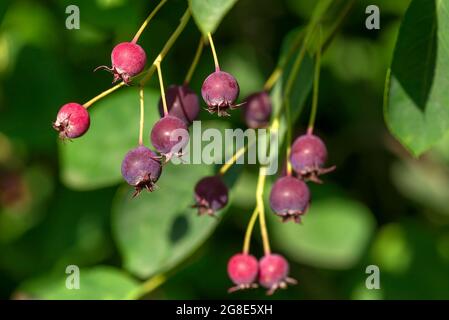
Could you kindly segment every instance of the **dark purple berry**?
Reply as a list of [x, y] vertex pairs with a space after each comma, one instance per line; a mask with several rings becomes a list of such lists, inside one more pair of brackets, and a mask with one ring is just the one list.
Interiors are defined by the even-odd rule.
[[228, 201], [228, 189], [220, 177], [216, 176], [210, 176], [201, 179], [195, 186], [195, 199], [196, 203], [194, 207], [198, 208], [198, 214], [200, 215], [207, 214], [211, 216], [215, 216], [215, 212], [225, 207]]
[[159, 178], [162, 170], [160, 162], [157, 159], [157, 155], [149, 149], [143, 146], [133, 149], [127, 153], [122, 163], [121, 169], [122, 175], [128, 184], [134, 187], [136, 191], [133, 197], [137, 196], [144, 188], [151, 192], [154, 190], [155, 184]]
[[322, 183], [318, 176], [335, 170], [335, 166], [324, 168], [324, 165], [327, 159], [327, 148], [320, 138], [312, 134], [306, 134], [297, 138], [292, 145], [290, 160], [293, 170], [305, 180], [309, 180], [318, 183]]
[[286, 176], [277, 180], [272, 187], [270, 195], [270, 205], [275, 214], [281, 217], [283, 221], [293, 220], [298, 223], [300, 222], [300, 216], [304, 214], [307, 210], [310, 202], [310, 192], [308, 187], [305, 182], [294, 177]]
[[216, 113], [220, 116], [229, 116], [228, 110], [238, 107], [234, 104], [237, 99], [239, 94], [239, 86], [237, 80], [229, 73], [218, 70], [206, 77], [201, 90], [202, 96], [207, 105], [208, 111], [211, 113]]
[[[190, 125], [197, 117], [200, 109], [198, 95], [186, 85], [179, 86], [177, 85], [173, 85], [168, 87], [166, 91], [166, 97], [167, 107], [169, 115], [176, 117], [180, 119], [186, 123], [186, 125]], [[161, 98], [159, 101], [159, 111], [161, 116], [165, 115], [164, 114], [163, 105]]]
[[71, 139], [79, 137], [86, 133], [89, 128], [90, 124], [90, 119], [88, 111], [81, 105], [77, 103], [68, 103], [61, 107], [57, 115], [56, 121], [53, 124], [53, 128], [58, 131], [61, 139]]
[[258, 273], [258, 263], [257, 259], [253, 256], [248, 254], [240, 253], [231, 257], [228, 263], [227, 267], [227, 271], [230, 278], [235, 285], [235, 286], [229, 289], [228, 292], [233, 292], [238, 290], [252, 288], [257, 287], [257, 284], [254, 283], [257, 277]]
[[243, 111], [246, 124], [249, 128], [266, 128], [269, 124], [272, 111], [272, 106], [269, 95], [264, 91], [250, 95], [245, 101], [246, 103], [244, 104]]
[[286, 259], [282, 256], [278, 254], [268, 254], [261, 258], [259, 262], [259, 284], [264, 287], [268, 289], [267, 294], [269, 295], [273, 294], [278, 288], [286, 289], [288, 283], [291, 284], [295, 284], [298, 282], [296, 280], [288, 277], [289, 271], [289, 265]]
[[95, 69], [95, 71], [101, 69], [107, 70], [112, 73], [114, 77], [112, 82], [114, 83], [121, 79], [123, 81], [127, 84], [130, 84], [130, 79], [140, 73], [144, 68], [147, 60], [145, 52], [142, 47], [135, 43], [131, 42], [124, 42], [115, 46], [111, 54], [112, 67], [102, 66]]
[[[174, 116], [166, 116], [157, 121], [153, 127], [151, 133], [151, 141], [156, 150], [168, 159], [174, 154], [180, 152], [183, 147], [185, 147], [188, 142], [189, 135], [187, 125], [183, 121], [178, 118]], [[174, 150], [175, 145], [177, 150]]]

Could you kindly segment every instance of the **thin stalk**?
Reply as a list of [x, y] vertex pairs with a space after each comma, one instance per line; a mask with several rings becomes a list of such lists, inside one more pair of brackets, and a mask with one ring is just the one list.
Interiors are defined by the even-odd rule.
[[162, 102], [163, 104], [164, 116], [167, 116], [168, 114], [168, 109], [165, 94], [165, 89], [163, 81], [162, 73], [160, 63], [161, 62], [157, 62], [156, 65], [158, 76], [160, 87]]
[[209, 41], [211, 48], [211, 50], [213, 55], [215, 66], [216, 71], [219, 71], [220, 69], [218, 59], [215, 48], [211, 33], [209, 31], [208, 36]]
[[195, 54], [194, 58], [186, 76], [184, 83], [185, 85], [189, 84], [195, 71], [202, 53], [204, 46], [204, 41], [202, 37], [201, 37]]
[[312, 105], [309, 121], [307, 132], [311, 135], [313, 133], [314, 125], [316, 117], [318, 102], [319, 90], [320, 72], [321, 62], [322, 40], [322, 30], [320, 26], [319, 35], [319, 42], [317, 51], [315, 64], [313, 88]]
[[269, 255], [271, 252], [268, 234], [265, 217], [264, 203], [263, 196], [266, 177], [266, 167], [261, 166], [259, 170], [259, 177], [256, 192], [257, 209], [259, 213], [259, 218], [261, 233], [265, 255]]
[[139, 145], [142, 146], [143, 144], [143, 139], [144, 121], [144, 89], [141, 85], [139, 89], [140, 105], [140, 116], [139, 135]]
[[250, 243], [251, 237], [254, 227], [256, 221], [258, 217], [258, 211], [257, 207], [256, 207], [252, 214], [245, 233], [243, 248], [243, 253], [245, 254], [249, 254], [250, 250]]
[[143, 23], [137, 32], [132, 41], [133, 43], [137, 43], [138, 40], [150, 21], [157, 13], [167, 1], [168, 0], [161, 0], [161, 1], [156, 7], [149, 15]]

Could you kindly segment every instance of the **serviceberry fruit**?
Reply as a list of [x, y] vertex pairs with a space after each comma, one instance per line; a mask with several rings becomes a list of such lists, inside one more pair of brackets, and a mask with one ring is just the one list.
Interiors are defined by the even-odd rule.
[[327, 148], [320, 138], [312, 134], [306, 134], [297, 138], [292, 145], [290, 160], [293, 170], [305, 180], [309, 180], [318, 183], [322, 183], [318, 176], [332, 171], [337, 167], [333, 166], [325, 169], [324, 165], [327, 159]]
[[272, 105], [268, 93], [264, 91], [256, 93], [249, 96], [245, 101], [246, 102], [243, 108], [243, 112], [246, 125], [250, 128], [263, 128], [267, 127], [270, 121], [272, 110]]
[[310, 192], [308, 187], [305, 182], [294, 177], [286, 176], [278, 179], [274, 184], [271, 190], [270, 197], [270, 205], [275, 214], [281, 217], [283, 221], [293, 220], [298, 223], [300, 222], [300, 216], [304, 214], [307, 210], [310, 202]]
[[239, 94], [239, 86], [237, 80], [229, 73], [217, 70], [208, 76], [203, 83], [201, 91], [203, 98], [207, 105], [207, 110], [211, 113], [216, 113], [220, 116], [229, 116], [228, 110], [238, 107], [234, 104], [237, 99]]
[[149, 149], [143, 146], [133, 149], [127, 153], [122, 163], [121, 168], [122, 175], [128, 184], [136, 188], [133, 197], [137, 196], [144, 188], [151, 192], [155, 189], [155, 185], [161, 174], [161, 165], [157, 158], [157, 155]]
[[123, 81], [127, 84], [130, 84], [130, 79], [140, 73], [144, 68], [147, 60], [145, 52], [142, 47], [135, 43], [131, 42], [124, 42], [115, 46], [111, 54], [112, 67], [102, 66], [97, 67], [95, 70], [96, 71], [101, 69], [106, 70], [112, 73], [114, 77], [112, 82], [114, 83], [121, 79]]
[[258, 273], [258, 263], [257, 259], [253, 256], [248, 254], [240, 253], [231, 257], [228, 263], [227, 267], [227, 271], [230, 278], [235, 285], [228, 290], [229, 293], [239, 290], [244, 289], [253, 288], [257, 287], [257, 284], [253, 282], [256, 281]]
[[210, 176], [201, 179], [196, 185], [194, 190], [195, 192], [195, 198], [196, 204], [192, 207], [198, 208], [198, 214], [200, 215], [207, 214], [211, 216], [215, 216], [215, 212], [225, 207], [228, 201], [228, 189], [227, 187], [219, 176]]
[[[165, 93], [168, 112], [169, 115], [176, 117], [182, 120], [186, 125], [190, 125], [197, 117], [200, 109], [198, 95], [186, 85], [172, 85], [168, 87]], [[162, 99], [159, 99], [159, 111], [161, 116], [165, 115], [164, 114]]]
[[[175, 146], [180, 149], [175, 151], [179, 151], [187, 144], [189, 135], [187, 125], [180, 119], [174, 116], [167, 115], [156, 122], [152, 129], [151, 134], [151, 141], [156, 150], [163, 155], [166, 159], [170, 159], [173, 155], [175, 153], [173, 149]], [[182, 145], [178, 144], [182, 143]]]
[[68, 103], [61, 107], [57, 115], [56, 120], [53, 124], [53, 128], [59, 132], [59, 137], [64, 140], [65, 139], [71, 139], [79, 137], [86, 133], [89, 128], [90, 124], [90, 119], [88, 111], [81, 105], [77, 103]]
[[268, 254], [261, 258], [259, 262], [259, 284], [264, 287], [268, 289], [267, 294], [269, 295], [273, 294], [278, 288], [286, 289], [287, 284], [295, 284], [298, 282], [294, 279], [288, 277], [289, 271], [289, 265], [286, 259], [282, 256], [278, 254]]

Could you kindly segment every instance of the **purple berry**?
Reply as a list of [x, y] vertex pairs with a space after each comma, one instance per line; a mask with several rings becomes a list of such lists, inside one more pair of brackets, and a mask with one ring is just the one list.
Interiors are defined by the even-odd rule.
[[304, 214], [307, 210], [310, 202], [310, 192], [305, 182], [290, 176], [286, 176], [277, 180], [272, 187], [270, 195], [270, 205], [275, 214], [281, 217], [283, 221], [293, 220], [298, 223], [300, 222], [300, 216]]
[[[166, 116], [157, 121], [153, 127], [151, 133], [151, 141], [156, 150], [168, 159], [175, 153], [179, 152], [184, 147], [187, 145], [189, 135], [187, 125], [183, 121], [178, 118], [174, 116]], [[175, 145], [178, 150], [174, 150]]]
[[269, 289], [267, 293], [269, 295], [273, 294], [278, 288], [286, 289], [287, 283], [291, 284], [295, 284], [298, 282], [296, 280], [288, 277], [289, 271], [289, 265], [286, 259], [282, 256], [278, 254], [268, 254], [261, 258], [259, 262], [259, 284], [265, 288]]
[[227, 267], [227, 271], [230, 278], [235, 285], [227, 291], [230, 293], [238, 290], [257, 287], [257, 285], [253, 282], [256, 280], [258, 273], [258, 263], [257, 259], [253, 256], [248, 254], [240, 253], [231, 257], [228, 263]]
[[195, 199], [196, 203], [194, 207], [198, 208], [198, 214], [200, 215], [207, 214], [211, 216], [215, 216], [215, 212], [225, 207], [228, 201], [228, 189], [220, 177], [216, 176], [210, 176], [201, 179], [195, 186]]
[[122, 175], [128, 184], [134, 187], [136, 191], [134, 197], [138, 195], [144, 188], [151, 192], [154, 190], [155, 184], [159, 178], [162, 170], [160, 162], [157, 159], [157, 155], [149, 149], [143, 146], [133, 149], [127, 153], [122, 163], [121, 168]]
[[335, 169], [335, 165], [329, 168], [324, 168], [324, 165], [327, 159], [327, 148], [320, 138], [312, 134], [306, 134], [297, 138], [292, 145], [290, 160], [293, 170], [305, 180], [309, 180], [318, 183], [322, 183], [318, 176], [332, 171]]
[[[170, 85], [166, 91], [166, 97], [167, 107], [169, 115], [176, 117], [180, 119], [186, 123], [186, 125], [190, 125], [197, 117], [200, 109], [198, 95], [186, 85], [179, 86], [177, 85]], [[159, 101], [159, 111], [161, 116], [165, 115], [164, 114], [163, 105], [161, 98]]]
[[245, 102], [243, 109], [245, 121], [249, 128], [263, 128], [267, 127], [270, 121], [272, 110], [272, 105], [268, 93], [264, 91], [255, 93], [246, 98]]
[[218, 70], [206, 77], [201, 90], [202, 96], [208, 107], [208, 111], [211, 113], [216, 113], [220, 116], [228, 116], [228, 110], [238, 107], [234, 104], [237, 99], [239, 94], [239, 86], [236, 79], [229, 73]]
[[104, 69], [112, 73], [114, 77], [112, 82], [114, 83], [121, 79], [123, 81], [127, 84], [130, 84], [130, 79], [140, 73], [144, 68], [147, 60], [145, 52], [142, 47], [135, 43], [131, 42], [124, 42], [115, 46], [111, 54], [112, 67], [102, 66], [99, 67], [94, 70]]
[[53, 128], [58, 131], [61, 139], [71, 139], [79, 137], [86, 133], [89, 128], [90, 124], [90, 119], [88, 111], [81, 105], [77, 103], [68, 103], [61, 107], [57, 115], [56, 121], [53, 124]]

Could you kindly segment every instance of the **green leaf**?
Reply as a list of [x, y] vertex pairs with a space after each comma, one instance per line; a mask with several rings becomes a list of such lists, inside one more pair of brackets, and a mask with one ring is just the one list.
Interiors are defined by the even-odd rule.
[[[93, 106], [90, 112], [91, 118], [91, 126], [86, 135], [70, 143], [60, 143], [60, 155], [62, 168], [61, 173], [63, 182], [69, 187], [80, 190], [90, 190], [115, 185], [122, 181], [120, 167], [124, 156], [131, 149], [137, 146], [138, 142], [139, 114], [139, 99], [138, 88], [132, 87], [108, 96]], [[145, 117], [146, 125], [145, 138], [148, 139], [149, 128], [159, 119], [157, 105], [159, 94], [154, 90], [148, 88], [145, 92]]]
[[360, 259], [374, 230], [375, 224], [373, 217], [368, 209], [360, 203], [344, 198], [333, 197], [314, 201], [307, 214], [303, 217], [302, 224], [288, 223], [281, 223], [277, 217], [270, 215], [272, 218], [271, 229], [276, 246], [290, 257], [301, 263], [305, 263], [313, 266], [331, 269], [345, 269], [354, 266]]
[[89, 269], [81, 269], [79, 275], [79, 289], [68, 289], [65, 282], [69, 279], [69, 283], [73, 284], [70, 280], [76, 274], [72, 273], [66, 274], [64, 269], [57, 275], [55, 274], [31, 280], [23, 284], [19, 289], [15, 296], [22, 296], [33, 299], [58, 300], [110, 300], [129, 299], [138, 286], [137, 282], [125, 273], [112, 267], [100, 266]]
[[393, 135], [412, 153], [417, 156], [430, 148], [444, 136], [449, 130], [449, 95], [447, 94], [449, 66], [447, 58], [449, 54], [449, 35], [447, 31], [449, 27], [449, 9], [447, 1], [431, 0], [414, 0], [407, 11], [401, 26], [391, 67], [386, 83], [384, 113], [386, 122]]
[[202, 33], [206, 35], [208, 32], [213, 33], [216, 29], [220, 23], [223, 18], [227, 13], [233, 6], [238, 0], [189, 0], [189, 6], [195, 21]]

